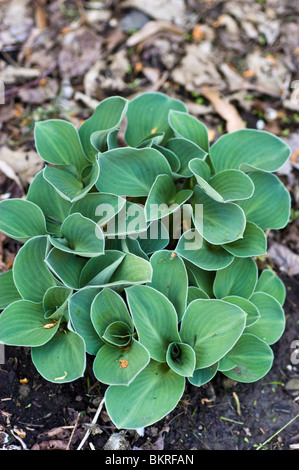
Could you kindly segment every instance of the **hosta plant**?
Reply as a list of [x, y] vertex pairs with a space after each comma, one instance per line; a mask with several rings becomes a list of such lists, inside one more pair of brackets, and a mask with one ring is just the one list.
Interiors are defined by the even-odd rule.
[[101, 102], [90, 117], [77, 130], [71, 123], [57, 119], [37, 123], [35, 130], [36, 148], [45, 165], [32, 181], [25, 199], [8, 199], [0, 202], [0, 231], [21, 243], [12, 270], [0, 274], [0, 339], [4, 344], [31, 347], [32, 360], [39, 373], [49, 381], [59, 384], [76, 380], [84, 375], [87, 353], [92, 359], [95, 378], [107, 386], [105, 395], [106, 409], [117, 428], [137, 429], [158, 421], [173, 409], [182, 397], [187, 381], [198, 388], [219, 373], [239, 382], [256, 382], [270, 370], [273, 360], [272, 345], [280, 339], [285, 327], [284, 311], [285, 287], [270, 268], [259, 273], [256, 258], [267, 254], [267, 234], [269, 229], [281, 229], [288, 223], [290, 208], [290, 195], [275, 173], [288, 159], [291, 150], [282, 140], [264, 131], [247, 129], [224, 135], [211, 146], [206, 126], [188, 112], [184, 103], [160, 93], [144, 93], [129, 102], [121, 97], [111, 97]]

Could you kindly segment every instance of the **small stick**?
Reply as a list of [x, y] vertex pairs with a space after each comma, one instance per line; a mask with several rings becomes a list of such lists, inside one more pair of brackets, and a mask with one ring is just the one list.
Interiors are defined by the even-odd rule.
[[287, 423], [280, 429], [268, 439], [257, 447], [256, 450], [260, 450], [263, 447], [269, 442], [282, 431], [288, 426], [294, 422], [299, 416], [299, 413]]
[[[103, 406], [105, 402], [105, 398], [103, 398], [99, 405], [99, 406], [91, 423], [92, 424], [96, 424], [98, 418], [102, 410]], [[91, 429], [88, 429], [86, 433], [78, 447], [77, 450], [81, 450], [81, 449], [88, 438], [91, 432]]]
[[[80, 413], [79, 413], [76, 419], [74, 426], [71, 428], [73, 428], [68, 442], [66, 450], [69, 450], [70, 449], [70, 445], [73, 438], [74, 433], [77, 428], [80, 417]], [[65, 428], [67, 428], [66, 426]]]
[[6, 96], [12, 95], [18, 93], [20, 90], [32, 87], [39, 85], [40, 81], [44, 78], [51, 74], [55, 69], [57, 67], [57, 63], [56, 63], [51, 66], [45, 71], [37, 78], [33, 80], [22, 85], [11, 88], [5, 91], [4, 94]]

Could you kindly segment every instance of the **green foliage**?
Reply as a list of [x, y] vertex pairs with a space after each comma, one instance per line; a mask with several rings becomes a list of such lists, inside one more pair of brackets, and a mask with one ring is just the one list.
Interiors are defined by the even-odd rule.
[[[237, 381], [250, 382], [258, 380], [268, 372], [273, 362], [272, 345], [280, 339], [285, 327], [284, 311], [285, 289], [281, 280], [269, 269], [259, 273], [255, 258], [267, 253], [267, 230], [284, 228], [290, 217], [290, 196], [283, 184], [273, 173], [283, 165], [290, 155], [289, 147], [278, 138], [262, 131], [244, 130], [225, 135], [210, 147], [206, 126], [189, 114], [183, 103], [160, 93], [144, 93], [130, 102], [120, 97], [112, 97], [101, 102], [92, 115], [78, 129], [63, 120], [40, 121], [35, 128], [36, 148], [46, 164], [30, 185], [26, 198], [0, 201], [0, 231], [23, 244], [15, 259], [13, 270], [0, 274], [0, 340], [4, 344], [31, 347], [33, 364], [43, 377], [55, 383], [71, 382], [84, 375], [87, 353], [93, 357], [94, 376], [107, 386], [106, 403], [108, 413], [118, 428], [137, 428], [147, 426], [161, 419], [176, 406], [184, 391], [186, 380], [198, 387], [208, 382], [219, 372]], [[127, 122], [124, 146], [118, 138], [119, 127], [126, 116]]]

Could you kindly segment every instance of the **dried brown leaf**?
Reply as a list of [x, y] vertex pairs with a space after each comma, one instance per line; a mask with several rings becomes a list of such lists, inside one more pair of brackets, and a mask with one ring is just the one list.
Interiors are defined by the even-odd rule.
[[233, 132], [237, 130], [244, 129], [245, 125], [243, 120], [239, 114], [236, 108], [229, 102], [221, 97], [219, 91], [203, 85], [200, 89], [200, 93], [211, 102], [215, 110], [226, 122], [227, 132]]

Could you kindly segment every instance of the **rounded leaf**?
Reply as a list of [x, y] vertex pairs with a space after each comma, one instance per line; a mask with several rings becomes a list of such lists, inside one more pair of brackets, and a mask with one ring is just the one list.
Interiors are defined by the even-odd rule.
[[181, 340], [191, 346], [195, 352], [196, 356], [196, 369], [210, 367], [222, 357], [232, 348], [244, 330], [246, 321], [246, 313], [238, 307], [221, 300], [209, 299], [198, 299], [189, 304], [182, 320], [180, 332]]
[[44, 315], [43, 305], [41, 303], [37, 303], [26, 300], [20, 300], [11, 304], [4, 310], [0, 316], [0, 341], [8, 345], [31, 347], [41, 346], [49, 341], [56, 332], [59, 326], [58, 322], [52, 322], [45, 318]]
[[173, 98], [171, 98], [159, 92], [148, 92], [140, 95], [130, 101], [128, 106], [127, 115], [127, 127], [125, 135], [125, 139], [128, 145], [135, 147], [138, 146], [155, 134], [164, 134], [164, 138], [166, 142], [173, 135], [173, 132], [168, 122], [168, 114], [171, 109], [183, 111], [186, 111], [186, 107], [183, 102]]
[[255, 289], [256, 292], [264, 292], [272, 296], [282, 305], [284, 304], [286, 297], [286, 290], [285, 286], [282, 281], [275, 272], [269, 269], [264, 269], [261, 274], [257, 282]]
[[148, 195], [153, 184], [157, 176], [161, 174], [165, 174], [171, 176], [171, 169], [167, 160], [160, 152], [152, 148], [144, 148], [138, 149], [127, 147], [121, 147], [104, 153], [99, 155], [99, 163], [101, 169], [99, 178], [97, 182], [97, 189], [101, 192], [112, 192], [117, 195], [122, 196], [139, 197]]
[[274, 135], [264, 131], [249, 129], [244, 129], [221, 136], [212, 146], [210, 150], [210, 157], [212, 161], [215, 172], [217, 173], [223, 170], [230, 169], [245, 169], [244, 164], [249, 167], [269, 172], [277, 171], [287, 160], [290, 155], [290, 149], [288, 145], [279, 138]]
[[146, 285], [152, 287], [165, 295], [175, 307], [179, 320], [181, 319], [186, 307], [188, 283], [188, 278], [186, 269], [184, 263], [180, 257], [173, 252], [166, 250], [155, 252], [151, 257], [150, 262], [153, 269], [152, 281]]
[[98, 352], [93, 364], [93, 370], [96, 378], [101, 382], [110, 385], [129, 385], [142, 370], [146, 367], [150, 360], [150, 356], [146, 348], [137, 341], [133, 339], [130, 345], [124, 348], [112, 346], [113, 345], [104, 345]]
[[13, 273], [12, 269], [7, 271], [0, 274], [0, 309], [3, 309], [13, 302], [18, 301], [16, 300], [21, 300], [22, 298], [15, 285], [13, 277]]
[[167, 364], [159, 363], [155, 361], [151, 361], [137, 376], [134, 381], [127, 386], [123, 385], [111, 386], [107, 389], [105, 396], [106, 409], [112, 421], [118, 429], [136, 429], [146, 427], [158, 421], [173, 410], [181, 398], [185, 388], [185, 378], [177, 374], [169, 368]]
[[253, 334], [244, 333], [233, 348], [228, 352], [225, 358], [228, 358], [230, 362], [230, 370], [223, 370], [222, 373], [233, 380], [240, 382], [249, 383], [254, 382], [266, 375], [272, 366], [274, 356], [270, 346]]
[[193, 373], [195, 368], [196, 360], [195, 352], [190, 345], [184, 343], [178, 342], [174, 342], [169, 345], [168, 348], [166, 357], [167, 363], [171, 369], [175, 371], [179, 375], [186, 377], [190, 377]]
[[85, 341], [87, 353], [95, 355], [103, 344], [103, 343], [96, 331], [91, 320], [91, 306], [94, 299], [99, 292], [99, 289], [91, 287], [81, 289], [74, 293], [69, 300], [69, 313], [72, 324], [75, 330]]
[[127, 301], [140, 342], [144, 345], [149, 352], [152, 359], [161, 362], [166, 362], [166, 355], [169, 344], [173, 342], [180, 342], [180, 338], [178, 332], [178, 318], [174, 307], [170, 301], [160, 292], [153, 288], [148, 286], [134, 286], [126, 289]]
[[71, 382], [83, 376], [86, 365], [85, 341], [76, 333], [68, 330], [58, 331], [49, 342], [39, 347], [31, 348], [31, 355], [33, 363], [40, 374], [47, 380], [54, 383], [64, 383]]
[[26, 242], [18, 252], [14, 262], [13, 270], [14, 282], [19, 292], [24, 299], [30, 300], [36, 302], [42, 302], [45, 293], [49, 288], [57, 285], [57, 281], [48, 268], [45, 259], [47, 255], [48, 243], [47, 237], [43, 236], [37, 236]]
[[233, 260], [233, 256], [225, 250], [220, 245], [212, 245], [202, 239], [201, 235], [196, 230], [192, 229], [183, 233], [175, 249], [176, 253], [197, 267], [207, 271], [221, 270], [231, 264]]
[[285, 314], [279, 302], [275, 298], [268, 294], [261, 292], [256, 292], [251, 296], [250, 300], [258, 309], [260, 313], [260, 317], [257, 322], [247, 328], [246, 331], [257, 336], [270, 345], [278, 341], [285, 329]]
[[31, 238], [40, 235], [44, 235], [47, 233], [44, 215], [41, 209], [35, 204], [27, 200], [17, 199], [8, 199], [0, 201], [0, 231], [9, 237], [22, 243], [24, 243]]
[[252, 197], [243, 201], [238, 201], [238, 205], [241, 206], [245, 213], [247, 220], [256, 224], [264, 230], [269, 229], [280, 229], [285, 227], [288, 222], [290, 214], [290, 195], [286, 188], [276, 175], [264, 172], [253, 172], [248, 174], [253, 181], [255, 188], [254, 193]]
[[216, 275], [213, 286], [214, 295], [218, 298], [222, 298], [230, 295], [243, 297], [249, 299], [255, 288], [258, 276], [258, 269], [255, 261], [251, 258], [235, 258], [231, 264], [224, 269], [217, 272]]

